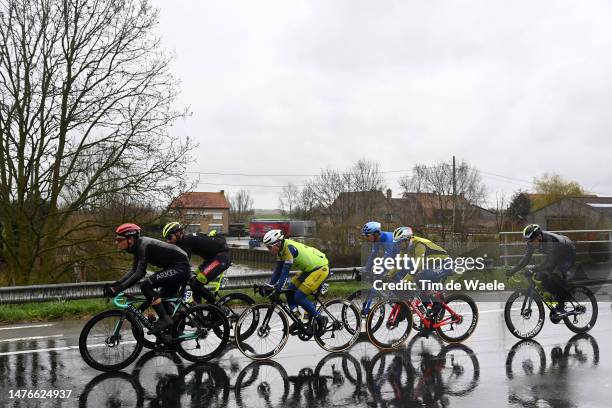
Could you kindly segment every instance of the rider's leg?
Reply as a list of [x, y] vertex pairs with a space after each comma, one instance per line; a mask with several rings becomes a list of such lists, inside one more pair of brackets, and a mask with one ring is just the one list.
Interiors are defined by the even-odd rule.
[[147, 298], [151, 300], [151, 305], [157, 313], [159, 318], [156, 327], [151, 333], [157, 333], [166, 329], [172, 325], [172, 321], [169, 316], [162, 302], [160, 294], [154, 289], [166, 287], [177, 288], [188, 279], [190, 273], [188, 265], [186, 265], [160, 271], [143, 280], [140, 286], [142, 292]]
[[222, 273], [230, 267], [231, 263], [227, 252], [222, 252], [217, 254], [212, 258], [203, 262], [198, 268], [196, 276], [192, 281], [191, 285], [194, 293], [193, 294], [194, 299], [197, 303], [201, 303], [202, 298], [208, 303], [215, 303], [215, 296], [205, 285], [210, 281], [214, 280]]

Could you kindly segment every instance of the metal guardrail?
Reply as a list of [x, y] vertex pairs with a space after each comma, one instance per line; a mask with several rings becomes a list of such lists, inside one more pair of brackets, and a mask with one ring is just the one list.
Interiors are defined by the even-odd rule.
[[[15, 304], [50, 301], [57, 300], [69, 300], [99, 298], [103, 297], [102, 290], [104, 285], [112, 282], [89, 282], [83, 283], [59, 284], [4, 287], [0, 288], [0, 304]], [[263, 273], [236, 275], [226, 274], [223, 279], [227, 278], [228, 282], [222, 289], [236, 289], [252, 287], [253, 284], [261, 284], [268, 283], [272, 274], [269, 272]], [[334, 268], [330, 270], [333, 274], [327, 281], [350, 281], [355, 279], [354, 268]], [[125, 291], [130, 294], [138, 294], [141, 292], [137, 284]], [[294, 275], [298, 272], [292, 271], [290, 275]]]
[[[574, 240], [574, 244], [590, 244], [595, 243], [608, 244], [609, 251], [577, 251], [577, 255], [612, 254], [612, 229], [603, 229], [601, 230], [562, 230], [548, 231], [550, 232], [564, 234], [582, 234], [586, 233], [607, 234], [608, 238], [607, 240]], [[503, 238], [503, 242], [499, 243], [503, 254], [499, 256], [503, 261], [504, 265], [508, 267], [510, 258], [522, 258], [525, 253], [515, 254], [510, 254], [509, 249], [513, 247], [525, 247], [525, 241], [510, 241], [509, 237], [513, 235], [522, 235], [522, 231], [513, 231], [511, 232], [499, 232], [500, 238]], [[534, 257], [540, 257], [543, 255], [535, 252]]]

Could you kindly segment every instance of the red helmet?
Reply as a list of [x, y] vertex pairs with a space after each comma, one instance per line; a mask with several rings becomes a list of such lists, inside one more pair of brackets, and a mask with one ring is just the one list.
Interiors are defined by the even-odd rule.
[[133, 223], [124, 223], [117, 227], [116, 231], [115, 231], [117, 235], [125, 237], [139, 237], [140, 232], [141, 228], [137, 225]]

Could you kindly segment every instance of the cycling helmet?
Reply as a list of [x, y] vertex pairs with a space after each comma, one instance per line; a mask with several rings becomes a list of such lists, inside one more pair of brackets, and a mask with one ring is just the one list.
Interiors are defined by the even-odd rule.
[[365, 224], [362, 229], [362, 235], [370, 235], [376, 233], [380, 233], [381, 231], [381, 225], [379, 222], [371, 221]]
[[162, 230], [162, 235], [164, 239], [169, 239], [170, 235], [174, 234], [179, 231], [183, 230], [183, 226], [178, 222], [170, 222], [165, 225]]
[[141, 228], [137, 225], [133, 223], [124, 223], [117, 227], [115, 231], [118, 236], [126, 237], [133, 237], [138, 238], [140, 234]]
[[523, 231], [523, 238], [526, 240], [530, 240], [536, 236], [542, 233], [542, 231], [541, 227], [537, 224], [531, 224], [527, 226], [526, 226]]
[[411, 228], [409, 227], [398, 227], [398, 228], [394, 230], [393, 235], [394, 240], [399, 241], [401, 241], [409, 239], [413, 236], [413, 232]]
[[264, 235], [263, 240], [263, 244], [267, 246], [271, 246], [276, 244], [284, 239], [284, 235], [282, 230], [278, 229], [274, 229], [269, 231]]

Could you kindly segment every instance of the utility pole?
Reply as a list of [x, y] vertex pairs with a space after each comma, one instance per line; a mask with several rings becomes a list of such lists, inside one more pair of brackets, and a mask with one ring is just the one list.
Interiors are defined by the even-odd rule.
[[456, 170], [455, 157], [453, 154], [452, 168], [452, 172], [453, 194], [453, 199], [452, 220], [452, 224], [453, 228], [452, 230], [453, 234], [453, 238], [454, 240], [454, 235], [456, 231]]

